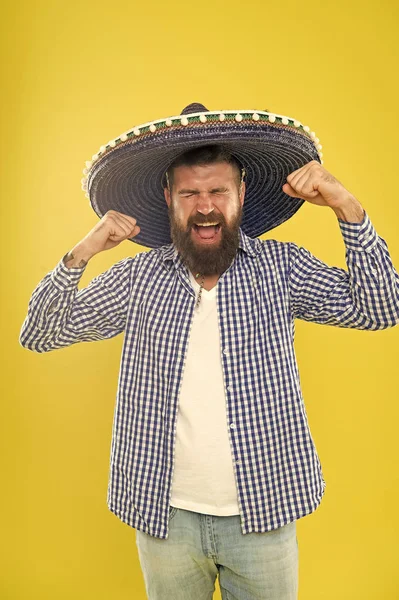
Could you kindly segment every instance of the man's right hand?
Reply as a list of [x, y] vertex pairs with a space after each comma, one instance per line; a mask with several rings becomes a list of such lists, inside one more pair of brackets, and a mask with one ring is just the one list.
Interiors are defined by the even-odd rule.
[[136, 219], [127, 215], [113, 210], [109, 210], [86, 236], [68, 253], [63, 258], [64, 263], [68, 268], [73, 267], [83, 267], [96, 254], [102, 251], [114, 248], [124, 240], [135, 236], [140, 232], [140, 228], [137, 224]]

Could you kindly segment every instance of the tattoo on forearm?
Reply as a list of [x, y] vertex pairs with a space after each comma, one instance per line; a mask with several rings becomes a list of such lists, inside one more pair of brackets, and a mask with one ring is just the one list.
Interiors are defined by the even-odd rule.
[[[63, 258], [64, 264], [65, 264], [69, 261], [74, 259], [75, 258], [72, 252], [73, 251], [69, 251]], [[82, 259], [77, 266], [79, 267], [83, 267], [87, 265], [87, 261], [86, 261]]]

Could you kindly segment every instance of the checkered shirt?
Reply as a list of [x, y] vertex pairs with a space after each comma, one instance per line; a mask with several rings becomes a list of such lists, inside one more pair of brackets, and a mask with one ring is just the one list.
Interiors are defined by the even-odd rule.
[[[399, 277], [392, 264], [386, 242], [378, 236], [366, 212], [362, 224], [338, 221], [345, 246], [347, 270], [329, 266], [295, 243], [248, 238], [240, 228], [240, 241], [236, 257], [217, 283], [217, 304], [226, 405], [226, 421], [234, 470], [242, 533], [270, 531], [313, 512], [320, 504], [326, 485], [306, 414], [294, 348], [295, 319], [340, 327], [380, 331], [399, 323]], [[78, 284], [85, 268], [67, 268], [61, 260], [39, 283], [32, 294], [19, 341], [25, 348], [41, 353], [65, 347], [75, 343], [107, 339], [124, 332], [124, 336], [113, 424], [107, 502], [110, 511], [128, 525], [158, 538], [167, 539], [179, 398], [196, 298], [185, 265], [172, 244], [123, 259], [93, 279], [87, 287], [79, 290]], [[212, 384], [205, 373], [198, 385], [212, 394]]]

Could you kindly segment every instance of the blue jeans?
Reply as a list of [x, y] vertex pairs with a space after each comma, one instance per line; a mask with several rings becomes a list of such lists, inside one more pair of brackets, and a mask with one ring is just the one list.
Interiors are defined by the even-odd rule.
[[169, 521], [169, 537], [165, 539], [156, 538], [136, 529], [136, 541], [140, 563], [143, 574], [148, 600], [211, 600], [214, 594], [216, 577], [219, 576], [219, 584], [223, 600], [297, 600], [298, 592], [298, 546], [295, 521], [270, 532], [241, 534], [240, 515], [226, 516], [217, 516], [202, 514], [170, 506]]

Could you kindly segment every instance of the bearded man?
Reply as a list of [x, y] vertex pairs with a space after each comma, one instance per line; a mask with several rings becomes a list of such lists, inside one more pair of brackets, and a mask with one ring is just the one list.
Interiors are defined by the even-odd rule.
[[[371, 331], [391, 327], [399, 323], [399, 277], [392, 264], [386, 242], [378, 236], [361, 203], [322, 166], [320, 146], [314, 133], [294, 119], [264, 111], [209, 111], [201, 104], [187, 106], [180, 115], [137, 126], [105, 145], [87, 164], [83, 186], [100, 221], [39, 283], [32, 295], [20, 336], [21, 345], [36, 352], [46, 352], [79, 342], [106, 339], [125, 332], [114, 420], [107, 505], [118, 518], [136, 530], [136, 543], [149, 600], [200, 600], [212, 597], [217, 576], [223, 598], [295, 600], [298, 593], [298, 546], [295, 521], [317, 510], [326, 486], [307, 420], [294, 349], [294, 319]], [[306, 202], [331, 208], [337, 218], [346, 252], [347, 270], [329, 266], [295, 243], [258, 238], [289, 218]], [[128, 239], [153, 249], [121, 260], [80, 291], [77, 285], [91, 257]]]

